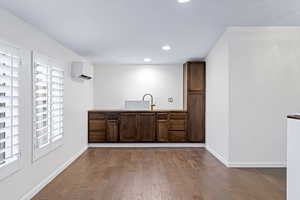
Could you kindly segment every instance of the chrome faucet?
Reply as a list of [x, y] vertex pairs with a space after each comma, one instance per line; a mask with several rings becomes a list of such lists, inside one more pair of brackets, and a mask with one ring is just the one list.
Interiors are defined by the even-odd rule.
[[145, 101], [145, 97], [148, 96], [152, 97], [151, 98], [151, 103], [150, 108], [151, 106], [151, 111], [153, 111], [153, 108], [156, 106], [153, 101], [153, 95], [148, 93], [149, 94], [145, 94], [142, 99], [144, 101]]

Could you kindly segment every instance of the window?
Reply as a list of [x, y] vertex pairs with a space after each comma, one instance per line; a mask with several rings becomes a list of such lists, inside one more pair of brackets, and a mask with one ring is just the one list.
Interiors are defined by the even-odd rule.
[[63, 109], [64, 77], [64, 72], [60, 64], [51, 59], [41, 55], [32, 53], [33, 79], [33, 140], [34, 141], [33, 148], [33, 160], [35, 160], [46, 154], [57, 147], [62, 144], [63, 134]]
[[19, 74], [18, 72], [22, 62], [21, 61], [20, 53], [19, 49], [3, 43], [0, 43], [0, 179], [10, 174], [19, 169], [20, 165], [20, 159], [21, 155], [20, 151], [19, 126], [19, 95], [18, 91], [19, 83]]

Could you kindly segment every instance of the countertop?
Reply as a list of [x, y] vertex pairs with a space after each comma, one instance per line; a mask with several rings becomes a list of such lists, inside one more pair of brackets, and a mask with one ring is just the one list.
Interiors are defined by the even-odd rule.
[[294, 115], [296, 114], [292, 115], [288, 115], [287, 117], [291, 119], [295, 119], [300, 120], [300, 115]]
[[152, 110], [154, 111], [148, 110], [90, 110], [87, 112], [100, 112], [109, 113], [107, 112], [113, 113], [111, 112], [120, 113], [137, 113], [135, 112], [139, 113], [141, 112], [143, 113], [147, 112], [152, 113], [157, 113], [172, 112], [187, 112], [187, 110]]

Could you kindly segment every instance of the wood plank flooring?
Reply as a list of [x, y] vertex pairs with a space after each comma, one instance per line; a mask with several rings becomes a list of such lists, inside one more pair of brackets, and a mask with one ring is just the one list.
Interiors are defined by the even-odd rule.
[[180, 148], [176, 149], [160, 148], [106, 148], [104, 149], [96, 148], [89, 149], [69, 167], [58, 176], [39, 193], [32, 200], [284, 200], [286, 192], [286, 173], [285, 169], [229, 169], [224, 166], [208, 152], [204, 149], [196, 148]]

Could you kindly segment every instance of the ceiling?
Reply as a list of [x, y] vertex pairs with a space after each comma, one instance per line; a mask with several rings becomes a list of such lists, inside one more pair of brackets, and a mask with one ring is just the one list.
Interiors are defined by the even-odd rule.
[[[167, 64], [182, 63], [188, 60], [199, 60], [204, 59], [227, 26], [300, 26], [300, 0], [195, 0], [188, 3], [180, 4], [175, 0], [41, 0], [0, 0], [0, 6], [11, 11], [15, 15], [32, 24], [62, 44], [95, 63], [110, 64], [142, 64], [147, 56], [152, 59], [152, 64]], [[167, 44], [173, 48], [169, 51], [162, 51], [161, 47]]]

